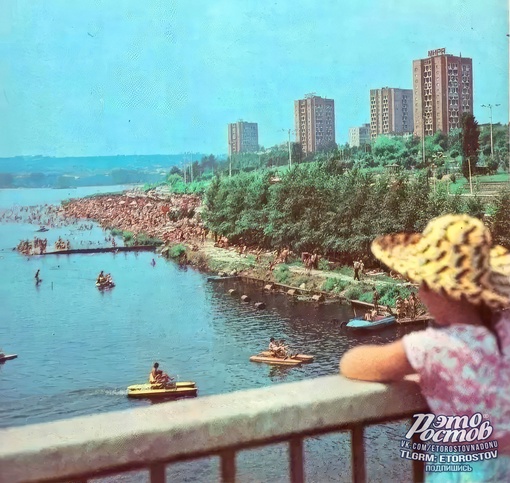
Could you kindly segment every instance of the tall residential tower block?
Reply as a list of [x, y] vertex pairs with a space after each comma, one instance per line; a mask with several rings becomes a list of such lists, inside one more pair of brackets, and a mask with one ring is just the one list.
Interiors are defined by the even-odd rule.
[[255, 152], [259, 150], [258, 139], [258, 124], [256, 123], [245, 122], [241, 120], [237, 122], [228, 124], [228, 151], [229, 155], [246, 152]]
[[302, 151], [305, 156], [312, 153], [335, 146], [335, 123], [334, 100], [320, 97], [313, 94], [307, 94], [304, 99], [294, 101], [294, 110], [296, 137], [296, 141], [301, 144]]
[[413, 132], [413, 120], [412, 99], [413, 91], [410, 89], [404, 89], [385, 87], [383, 88], [370, 90], [370, 132], [371, 140], [382, 134], [395, 134], [399, 135]]
[[444, 48], [429, 51], [427, 59], [413, 60], [413, 92], [414, 114], [414, 134], [420, 137], [433, 135], [437, 130], [447, 134], [452, 130], [461, 127], [461, 120], [463, 113], [473, 113], [473, 80], [472, 59], [460, 56], [456, 56], [446, 53]]

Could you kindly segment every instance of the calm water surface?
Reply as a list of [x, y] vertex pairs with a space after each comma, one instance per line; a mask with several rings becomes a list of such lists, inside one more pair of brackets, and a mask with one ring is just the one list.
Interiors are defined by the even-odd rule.
[[[196, 380], [201, 396], [259, 387], [338, 373], [338, 359], [347, 349], [360, 343], [389, 341], [398, 336], [396, 328], [365, 336], [346, 335], [333, 320], [350, 318], [350, 308], [338, 304], [316, 305], [291, 301], [286, 296], [264, 295], [254, 287], [226, 281], [213, 283], [204, 275], [192, 269], [183, 269], [158, 257], [156, 267], [151, 266], [152, 253], [103, 254], [35, 257], [27, 258], [11, 250], [21, 239], [32, 238], [38, 226], [5, 223], [0, 225], [0, 346], [8, 353], [17, 353], [19, 358], [0, 366], [0, 426], [5, 427], [50, 421], [81, 415], [142, 407], [151, 402], [126, 398], [126, 386], [145, 381], [154, 361], [159, 361], [163, 368], [183, 380]], [[309, 481], [350, 481], [349, 435], [338, 434], [306, 440], [306, 463]], [[368, 429], [369, 481], [408, 480], [410, 466], [398, 460], [398, 441], [405, 431], [400, 423]], [[239, 457], [240, 481], [288, 481], [286, 446], [278, 445], [261, 450], [242, 452]], [[316, 355], [316, 362], [296, 368], [281, 368], [248, 362], [249, 357], [265, 348], [271, 336], [285, 339], [291, 347]], [[0, 210], [13, 206], [50, 203], [99, 191], [113, 191], [112, 187], [69, 190], [0, 190]], [[216, 481], [218, 465], [215, 459], [170, 466], [171, 481]], [[60, 236], [70, 240], [74, 247], [103, 242], [106, 234], [98, 227], [83, 232], [72, 225], [43, 233], [50, 245]], [[100, 292], [95, 286], [95, 279], [101, 269], [112, 274], [117, 285], [112, 291]], [[252, 300], [266, 302], [267, 310], [259, 311], [227, 293], [232, 286], [251, 296]], [[138, 473], [112, 479], [116, 481], [146, 481], [146, 474]], [[33, 277], [38, 268], [44, 281], [36, 288]]]

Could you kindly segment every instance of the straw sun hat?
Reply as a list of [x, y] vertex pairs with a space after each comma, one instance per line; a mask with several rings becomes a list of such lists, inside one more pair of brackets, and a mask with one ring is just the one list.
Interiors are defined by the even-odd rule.
[[465, 215], [446, 215], [431, 220], [422, 234], [416, 233], [400, 233], [381, 236], [374, 240], [371, 247], [374, 255], [388, 266], [412, 281], [420, 284], [424, 282], [431, 290], [441, 293], [459, 301], [464, 299], [470, 303], [477, 305], [483, 302], [493, 309], [502, 309], [510, 306], [510, 251], [499, 245], [492, 245], [492, 239], [488, 228], [478, 219]]

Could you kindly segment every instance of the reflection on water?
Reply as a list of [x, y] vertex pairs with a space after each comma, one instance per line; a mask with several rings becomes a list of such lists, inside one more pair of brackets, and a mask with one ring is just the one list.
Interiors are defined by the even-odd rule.
[[[29, 424], [89, 414], [147, 406], [151, 401], [127, 399], [126, 386], [145, 381], [155, 360], [159, 361], [163, 369], [179, 379], [196, 381], [201, 396], [259, 387], [337, 373], [339, 357], [349, 348], [359, 343], [392, 341], [402, 329], [390, 328], [366, 336], [345, 333], [334, 319], [341, 320], [351, 317], [350, 308], [336, 303], [323, 305], [298, 302], [284, 295], [264, 293], [255, 286], [232, 281], [207, 282], [206, 277], [192, 269], [184, 269], [158, 258], [155, 268], [151, 264], [153, 253], [131, 253], [33, 257], [28, 259], [11, 250], [20, 239], [33, 236], [34, 225], [1, 224], [0, 229], [0, 273], [5, 274], [0, 280], [0, 298], [3, 307], [0, 325], [0, 344], [6, 351], [19, 354], [19, 358], [0, 367], [0, 427]], [[350, 481], [344, 468], [349, 467], [348, 440], [346, 434], [309, 439], [306, 445], [307, 472], [311, 481]], [[241, 481], [288, 481], [286, 446], [280, 446], [242, 453], [239, 458]], [[407, 466], [397, 459], [397, 440], [404, 430], [392, 432], [372, 427], [374, 444], [379, 450], [370, 461], [369, 470], [378, 474], [382, 482], [392, 478], [405, 480]], [[291, 349], [316, 356], [314, 362], [296, 367], [281, 367], [249, 362], [249, 357], [267, 348], [269, 337], [284, 338]], [[179, 464], [169, 471], [173, 481], [216, 481], [217, 460]], [[88, 232], [74, 233], [71, 226], [47, 232], [53, 236], [105, 237], [99, 226]], [[100, 270], [111, 273], [117, 285], [113, 290], [102, 292], [95, 287], [95, 278]], [[144, 481], [138, 473], [114, 481]], [[44, 281], [36, 288], [33, 275], [38, 268]], [[266, 310], [257, 310], [253, 304], [258, 301], [266, 303]], [[253, 302], [241, 304], [240, 297], [245, 292]], [[234, 297], [228, 294], [228, 288], [236, 288], [241, 295]]]

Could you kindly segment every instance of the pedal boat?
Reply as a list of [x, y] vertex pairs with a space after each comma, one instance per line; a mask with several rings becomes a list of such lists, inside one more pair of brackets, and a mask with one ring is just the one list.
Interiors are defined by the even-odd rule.
[[266, 356], [262, 353], [257, 355], [251, 356], [249, 360], [253, 362], [270, 364], [271, 365], [294, 366], [300, 365], [303, 361], [293, 357], [284, 358], [280, 358], [269, 355]]
[[[302, 362], [313, 362], [314, 358], [314, 356], [302, 354], [295, 354], [293, 358], [301, 361]], [[264, 351], [259, 354], [259, 356], [268, 357], [273, 357], [270, 351]]]
[[96, 286], [99, 290], [103, 290], [110, 289], [116, 286], [114, 282], [104, 282], [102, 283], [96, 282]]
[[127, 396], [131, 398], [174, 398], [188, 396], [196, 396], [198, 389], [195, 383], [196, 382], [188, 381], [186, 382], [177, 382], [177, 383], [164, 386], [160, 384], [156, 385], [147, 383], [132, 385], [127, 388]]

